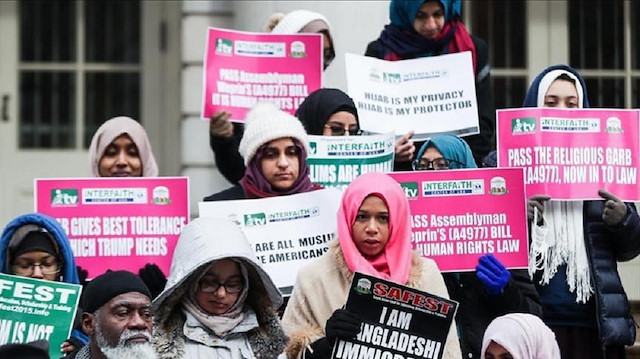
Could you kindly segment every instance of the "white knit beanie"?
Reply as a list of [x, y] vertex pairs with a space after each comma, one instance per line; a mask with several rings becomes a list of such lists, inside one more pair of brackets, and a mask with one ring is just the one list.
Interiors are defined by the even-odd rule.
[[326, 23], [328, 29], [330, 29], [330, 25], [327, 19], [322, 15], [318, 13], [306, 10], [295, 10], [285, 15], [271, 31], [272, 34], [294, 34], [298, 33], [307, 25], [313, 21], [320, 20]]
[[260, 102], [255, 105], [247, 114], [245, 121], [245, 130], [239, 145], [239, 151], [243, 158], [245, 165], [248, 165], [260, 146], [274, 140], [285, 137], [290, 137], [295, 138], [302, 143], [308, 154], [310, 150], [308, 136], [300, 121], [294, 116], [279, 109], [272, 103], [266, 102]]

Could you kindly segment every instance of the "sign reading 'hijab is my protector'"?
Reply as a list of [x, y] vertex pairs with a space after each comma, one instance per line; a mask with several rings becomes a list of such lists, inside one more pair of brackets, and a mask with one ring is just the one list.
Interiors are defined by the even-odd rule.
[[421, 358], [438, 359], [443, 357], [446, 340], [458, 306], [457, 302], [399, 284], [356, 272], [352, 281], [345, 309], [357, 315], [363, 322], [359, 333], [355, 339], [337, 339], [331, 359], [356, 358], [383, 358], [398, 359]]

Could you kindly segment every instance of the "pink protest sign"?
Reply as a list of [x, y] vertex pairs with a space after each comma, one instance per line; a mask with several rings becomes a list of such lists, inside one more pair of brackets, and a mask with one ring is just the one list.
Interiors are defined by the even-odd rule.
[[103, 273], [108, 269], [116, 270], [121, 269], [136, 273], [147, 263], [156, 263], [164, 273], [168, 275], [174, 249], [182, 229], [189, 221], [189, 205], [188, 178], [157, 177], [159, 178], [87, 178], [35, 179], [35, 211], [54, 217], [62, 226], [69, 238], [78, 265], [89, 272], [88, 278], [92, 278]]
[[402, 187], [409, 200], [412, 224], [412, 245], [422, 256], [435, 260], [440, 270], [446, 272], [474, 271], [478, 263], [478, 258], [484, 254], [491, 253], [495, 256], [508, 268], [526, 268], [528, 264], [528, 242], [523, 175], [522, 169], [508, 168], [510, 169], [481, 169], [389, 173]]
[[215, 113], [222, 110], [230, 112], [232, 121], [242, 122], [248, 110], [259, 101], [267, 101], [275, 103], [280, 109], [293, 114], [308, 94], [322, 87], [322, 35], [306, 33], [291, 35], [280, 35], [242, 32], [208, 27], [204, 64], [203, 99], [202, 118], [209, 119]]
[[538, 194], [545, 194], [556, 200], [582, 200], [601, 199], [598, 195], [597, 190], [604, 188], [623, 200], [630, 201], [640, 201], [640, 187], [638, 183], [639, 130], [640, 110], [582, 109], [569, 110], [542, 108], [498, 110], [498, 167], [523, 167], [525, 171], [525, 180], [527, 197]]

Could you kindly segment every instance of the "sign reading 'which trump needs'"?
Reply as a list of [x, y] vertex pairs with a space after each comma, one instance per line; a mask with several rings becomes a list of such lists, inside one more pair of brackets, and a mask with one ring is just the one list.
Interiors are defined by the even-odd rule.
[[639, 155], [640, 151], [639, 130], [640, 110], [576, 109], [525, 108], [521, 109], [498, 110], [497, 114], [498, 124], [498, 167], [521, 167], [525, 169], [525, 179], [527, 196], [545, 194], [556, 200], [586, 200], [601, 199], [598, 195], [598, 189], [605, 189], [621, 199], [628, 201], [640, 201], [640, 187], [638, 181]]
[[446, 272], [473, 271], [477, 265], [479, 257], [490, 252], [508, 268], [528, 268], [528, 244], [526, 206], [522, 169], [509, 168], [507, 169], [478, 169], [410, 172], [399, 172], [388, 174], [400, 183], [409, 201], [412, 226], [412, 245], [423, 256], [435, 260], [440, 270]]

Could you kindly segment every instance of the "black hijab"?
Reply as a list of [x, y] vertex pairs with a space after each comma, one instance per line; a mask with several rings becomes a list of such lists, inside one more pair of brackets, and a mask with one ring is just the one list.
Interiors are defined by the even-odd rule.
[[353, 101], [346, 93], [338, 89], [322, 88], [311, 93], [300, 105], [295, 115], [301, 121], [308, 135], [322, 135], [324, 127], [330, 116], [341, 111], [346, 111], [354, 115], [358, 121], [357, 110]]

